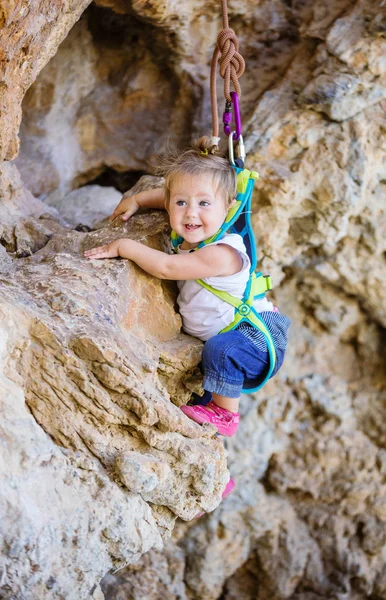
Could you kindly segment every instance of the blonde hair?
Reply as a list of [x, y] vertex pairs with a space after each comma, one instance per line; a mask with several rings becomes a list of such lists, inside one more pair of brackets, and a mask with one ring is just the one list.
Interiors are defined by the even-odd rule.
[[183, 175], [210, 175], [213, 179], [217, 193], [220, 189], [225, 198], [227, 208], [229, 207], [236, 196], [236, 174], [229, 161], [224, 155], [216, 151], [212, 145], [210, 138], [204, 136], [193, 143], [191, 147], [180, 153], [173, 151], [161, 159], [161, 163], [156, 170], [156, 174], [165, 177], [165, 199], [166, 209], [169, 206], [171, 185], [176, 176]]

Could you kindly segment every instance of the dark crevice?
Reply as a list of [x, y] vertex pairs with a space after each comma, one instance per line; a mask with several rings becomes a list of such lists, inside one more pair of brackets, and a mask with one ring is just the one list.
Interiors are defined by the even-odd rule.
[[85, 185], [97, 185], [105, 187], [113, 187], [123, 193], [133, 187], [143, 175], [149, 174], [143, 171], [136, 171], [118, 172], [111, 168], [107, 168], [93, 180], [87, 182]]
[[[170, 48], [176, 48], [177, 44], [172, 41], [176, 39], [176, 31], [170, 30], [160, 31], [159, 27], [141, 18], [128, 5], [126, 14], [118, 14], [110, 8], [98, 6], [92, 3], [84, 13], [88, 21], [88, 27], [94, 41], [95, 46], [104, 48], [108, 50], [127, 51], [127, 57], [134, 69], [137, 60], [141, 58], [145, 52], [150, 52], [153, 61], [166, 76], [175, 79], [175, 75], [171, 65], [176, 58], [170, 53]], [[169, 46], [165, 41], [169, 40]], [[148, 43], [150, 39], [152, 43]]]

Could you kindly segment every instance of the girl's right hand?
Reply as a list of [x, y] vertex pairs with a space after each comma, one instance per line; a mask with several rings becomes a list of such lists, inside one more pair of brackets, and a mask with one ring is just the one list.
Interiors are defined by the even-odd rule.
[[110, 222], [120, 215], [122, 220], [126, 221], [138, 210], [140, 206], [136, 199], [136, 195], [129, 195], [130, 192], [126, 192], [122, 197], [120, 202], [115, 209], [113, 213], [109, 218]]

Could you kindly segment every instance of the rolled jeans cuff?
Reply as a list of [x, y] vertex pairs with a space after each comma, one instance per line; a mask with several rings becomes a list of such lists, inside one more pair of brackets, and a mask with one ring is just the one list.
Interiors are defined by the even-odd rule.
[[233, 382], [218, 378], [218, 374], [205, 372], [203, 380], [202, 386], [206, 391], [211, 392], [231, 398], [239, 398], [241, 394], [243, 386], [244, 381], [236, 382], [238, 381], [233, 381]]

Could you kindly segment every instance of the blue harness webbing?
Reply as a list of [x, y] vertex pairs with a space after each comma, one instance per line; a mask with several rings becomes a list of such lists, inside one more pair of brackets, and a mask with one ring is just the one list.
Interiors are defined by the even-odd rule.
[[[271, 376], [275, 366], [276, 358], [275, 346], [271, 335], [266, 325], [253, 306], [254, 300], [263, 298], [266, 292], [272, 289], [271, 284], [271, 278], [255, 271], [257, 263], [256, 244], [251, 222], [252, 194], [254, 186], [254, 182], [258, 177], [258, 173], [234, 165], [237, 177], [237, 192], [236, 201], [229, 211], [223, 224], [216, 234], [198, 244], [197, 250], [223, 237], [227, 231], [241, 235], [243, 239], [251, 263], [249, 279], [246, 286], [242, 300], [235, 297], [223, 291], [217, 290], [199, 278], [196, 282], [235, 308], [235, 316], [233, 322], [219, 333], [233, 330], [243, 322], [247, 322], [261, 332], [266, 340], [269, 357], [269, 368], [262, 378], [244, 381], [243, 393], [251, 393], [260, 389], [268, 380]], [[176, 250], [178, 245], [184, 241], [173, 230], [171, 236], [173, 249]]]

